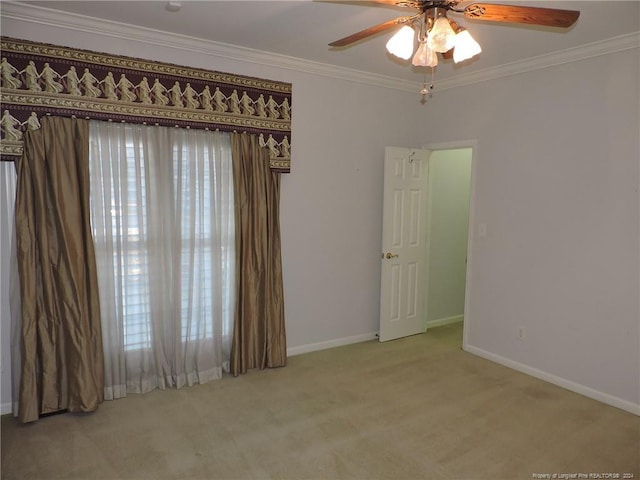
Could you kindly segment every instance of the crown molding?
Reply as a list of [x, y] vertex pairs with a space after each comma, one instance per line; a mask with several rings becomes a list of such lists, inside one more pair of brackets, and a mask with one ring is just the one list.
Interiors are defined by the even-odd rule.
[[243, 47], [153, 29], [54, 10], [48, 8], [11, 2], [2, 1], [2, 18], [65, 29], [66, 30], [122, 39], [158, 46], [198, 53], [222, 58], [335, 78], [360, 83], [401, 90], [415, 92], [418, 83], [361, 71]]
[[[2, 18], [8, 20], [15, 20], [74, 31], [134, 41], [148, 44], [210, 55], [232, 60], [285, 69], [381, 87], [411, 92], [421, 89], [422, 82], [407, 81], [391, 77], [371, 73], [238, 46], [111, 21], [19, 3], [2, 1]], [[437, 87], [438, 91], [462, 87], [500, 78], [635, 48], [640, 48], [640, 31], [541, 56], [526, 59], [445, 79], [439, 81]]]
[[518, 61], [491, 68], [481, 70], [467, 74], [463, 74], [438, 82], [437, 87], [438, 91], [466, 86], [500, 78], [574, 62], [603, 55], [619, 52], [640, 47], [640, 32], [631, 33], [584, 45]]

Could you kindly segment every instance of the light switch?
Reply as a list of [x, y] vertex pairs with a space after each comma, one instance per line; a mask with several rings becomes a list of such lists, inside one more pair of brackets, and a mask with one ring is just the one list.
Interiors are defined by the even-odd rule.
[[483, 238], [487, 236], [487, 224], [483, 223], [480, 223], [478, 227], [478, 233], [479, 237], [483, 237]]

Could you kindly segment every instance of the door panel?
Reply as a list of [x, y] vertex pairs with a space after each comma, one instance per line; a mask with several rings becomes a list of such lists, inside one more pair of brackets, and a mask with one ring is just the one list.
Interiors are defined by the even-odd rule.
[[386, 147], [385, 156], [383, 218], [380, 318], [380, 342], [424, 332], [426, 324], [424, 299], [426, 286], [426, 234], [427, 164], [429, 151], [425, 150], [394, 147]]

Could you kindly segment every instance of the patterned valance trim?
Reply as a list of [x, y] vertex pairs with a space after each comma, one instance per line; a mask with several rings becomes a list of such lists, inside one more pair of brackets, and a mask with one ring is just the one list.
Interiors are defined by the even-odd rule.
[[73, 116], [96, 119], [226, 131], [237, 131], [258, 134], [262, 146], [270, 151], [272, 169], [284, 172], [290, 171], [291, 125], [291, 83], [280, 82], [87, 51], [2, 37], [0, 42], [2, 53], [1, 70], [2, 134], [0, 142], [0, 153], [3, 159], [14, 159], [22, 153], [22, 132], [28, 128], [39, 128], [39, 118], [43, 115]]

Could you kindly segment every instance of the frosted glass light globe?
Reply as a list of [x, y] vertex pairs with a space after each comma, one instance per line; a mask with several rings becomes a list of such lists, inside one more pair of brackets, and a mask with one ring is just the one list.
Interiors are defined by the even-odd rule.
[[410, 26], [405, 25], [395, 34], [391, 38], [386, 45], [387, 50], [394, 55], [405, 60], [409, 59], [413, 52], [415, 31]]

